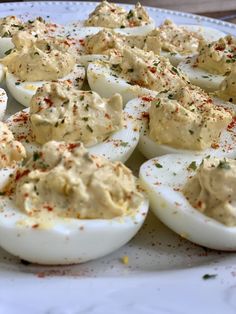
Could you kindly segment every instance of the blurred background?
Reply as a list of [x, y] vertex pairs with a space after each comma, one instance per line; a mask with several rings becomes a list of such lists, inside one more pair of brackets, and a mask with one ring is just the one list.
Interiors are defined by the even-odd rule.
[[[164, 8], [168, 9], [181, 11], [195, 13], [208, 16], [213, 17], [219, 18], [224, 20], [236, 23], [236, 0], [139, 0], [143, 5]], [[117, 2], [130, 4], [134, 4], [138, 1], [134, 0], [119, 0], [117, 1], [113, 0], [113, 2]], [[0, 0], [0, 2], [18, 2], [9, 0], [11, 1]], [[19, 0], [17, 1], [21, 2], [24, 0]]]

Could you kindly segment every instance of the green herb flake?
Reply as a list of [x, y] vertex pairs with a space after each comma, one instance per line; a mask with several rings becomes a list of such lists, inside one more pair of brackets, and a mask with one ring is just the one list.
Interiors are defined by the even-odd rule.
[[8, 55], [12, 52], [12, 50], [14, 49], [10, 49], [8, 50], [3, 54]]
[[172, 67], [172, 71], [176, 73], [177, 74], [179, 74], [178, 70], [174, 67]]
[[217, 167], [217, 168], [224, 169], [228, 170], [231, 169], [229, 162], [228, 162], [225, 160], [221, 161], [220, 161]]
[[206, 274], [202, 276], [202, 278], [203, 280], [214, 279], [217, 277], [217, 274]]
[[196, 170], [197, 168], [196, 161], [192, 161], [187, 168], [187, 170]]
[[40, 157], [40, 153], [36, 151], [33, 153], [33, 161], [35, 161], [39, 159]]
[[88, 125], [86, 125], [86, 128], [92, 133], [93, 133], [93, 129]]
[[15, 82], [15, 85], [20, 85], [20, 82]]
[[127, 147], [129, 143], [127, 142], [122, 141], [120, 144], [120, 146], [125, 147]]
[[155, 163], [155, 165], [154, 163], [155, 167], [159, 168], [163, 168], [163, 166], [159, 163]]
[[128, 19], [132, 18], [134, 15], [134, 13], [131, 9], [128, 13], [127, 18]]

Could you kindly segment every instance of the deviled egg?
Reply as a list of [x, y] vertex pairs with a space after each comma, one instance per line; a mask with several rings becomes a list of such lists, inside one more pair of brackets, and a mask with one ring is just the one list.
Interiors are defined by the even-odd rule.
[[137, 48], [131, 48], [126, 46], [123, 50], [122, 56], [117, 63], [112, 64], [111, 62], [99, 61], [90, 63], [88, 67], [87, 74], [88, 81], [91, 89], [99, 93], [103, 97], [110, 97], [113, 93], [118, 92], [122, 95], [124, 103], [125, 103], [131, 99], [143, 95], [151, 95], [156, 92], [160, 92], [168, 90], [175, 90], [189, 83], [182, 73], [172, 66], [167, 58], [156, 55], [152, 52], [146, 52]]
[[4, 57], [5, 55], [9, 54], [14, 47], [14, 42], [12, 42], [12, 37], [18, 32], [23, 30], [36, 37], [40, 36], [53, 35], [57, 28], [57, 24], [47, 22], [40, 17], [39, 17], [34, 20], [29, 20], [25, 22], [21, 20], [15, 16], [7, 16], [0, 19], [0, 57]]
[[30, 110], [26, 110], [22, 112], [18, 112], [7, 120], [8, 125], [17, 138], [24, 144], [28, 153], [31, 154], [41, 145], [51, 140], [64, 141], [68, 142], [75, 141], [81, 141], [88, 149], [91, 153], [103, 156], [110, 160], [119, 160], [125, 162], [129, 157], [137, 145], [139, 138], [139, 126], [132, 107], [123, 111], [122, 97], [118, 94], [113, 95], [110, 99], [102, 99], [97, 93], [90, 91], [81, 91], [76, 89], [65, 83], [47, 83], [37, 90], [31, 101]]
[[208, 95], [199, 88], [189, 85], [175, 92], [170, 92], [160, 93], [154, 97], [149, 97], [145, 96], [128, 102], [127, 106], [133, 108], [133, 110], [139, 112], [139, 121], [143, 124], [138, 147], [145, 157], [149, 159], [158, 156], [166, 154], [175, 153], [189, 154], [196, 153], [205, 155], [224, 156], [232, 158], [236, 157], [236, 144], [234, 119], [235, 111], [233, 105], [225, 103], [217, 103]]
[[4, 57], [13, 47], [14, 49], [14, 44], [13, 44], [11, 39], [12, 35], [18, 31], [23, 28], [23, 24], [21, 20], [15, 16], [7, 16], [3, 18], [0, 18], [0, 57]]
[[236, 104], [236, 65], [234, 65], [231, 70], [230, 74], [224, 79], [219, 87], [219, 91], [218, 89], [214, 94], [215, 97], [222, 99], [231, 103]]
[[236, 201], [235, 197], [236, 161], [224, 158], [212, 158], [208, 156], [204, 160], [202, 156], [192, 155], [173, 154], [164, 156], [150, 160], [142, 165], [140, 171], [140, 179], [143, 186], [147, 191], [149, 197], [151, 208], [158, 218], [171, 229], [183, 237], [193, 242], [213, 249], [224, 250], [236, 250], [236, 212], [235, 207]]
[[26, 156], [26, 152], [24, 147], [20, 142], [15, 140], [13, 135], [11, 131], [9, 129], [6, 124], [0, 121], [0, 169], [2, 169], [6, 167], [12, 167], [16, 166], [18, 162], [22, 161]]
[[8, 98], [6, 93], [4, 89], [0, 88], [0, 121], [3, 120], [5, 113], [7, 105], [7, 102]]
[[108, 29], [103, 29], [94, 35], [86, 36], [83, 40], [83, 49], [80, 50], [81, 55], [79, 60], [83, 65], [87, 66], [89, 62], [100, 60], [110, 60], [111, 63], [113, 58], [115, 64], [122, 55], [124, 47], [127, 46], [132, 48], [136, 47], [145, 51], [152, 51], [156, 54], [160, 54], [160, 43], [158, 38], [148, 34], [145, 36], [140, 36], [120, 34]]
[[55, 39], [55, 40], [49, 38], [32, 40], [27, 34], [20, 32], [13, 40], [16, 45], [16, 49], [14, 50], [7, 56], [1, 60], [2, 64], [6, 66], [6, 84], [13, 97], [20, 103], [25, 106], [29, 106], [30, 100], [35, 93], [38, 87], [42, 86], [46, 81], [66, 81], [79, 88], [82, 86], [85, 76], [85, 70], [83, 66], [75, 63], [75, 60], [71, 53], [67, 51], [68, 47], [63, 44], [64, 40]]
[[225, 76], [229, 74], [236, 60], [236, 42], [235, 38], [230, 35], [221, 38], [217, 41], [210, 43], [204, 43], [200, 46], [198, 55], [191, 58], [189, 58], [185, 61], [180, 63], [178, 67], [185, 75], [187, 75], [192, 84], [198, 85], [205, 90], [211, 92], [218, 90], [220, 85], [225, 78]]
[[114, 3], [110, 3], [104, 0], [94, 9], [86, 20], [72, 23], [65, 27], [66, 34], [70, 34], [70, 36], [75, 37], [79, 34], [85, 30], [87, 35], [94, 35], [99, 31], [104, 28], [112, 29], [116, 32], [122, 33], [130, 35], [145, 35], [151, 31], [155, 27], [155, 23], [153, 19], [149, 16], [145, 9], [142, 7], [140, 3], [137, 3], [133, 9], [127, 11], [122, 7]]
[[101, 257], [117, 249], [129, 241], [137, 232], [143, 223], [148, 210], [148, 202], [138, 188], [136, 179], [128, 168], [119, 162], [112, 163], [102, 158], [89, 154], [80, 143], [47, 142], [23, 167], [18, 168], [14, 173], [2, 169], [0, 177], [1, 183], [0, 242], [0, 246], [10, 253], [30, 262], [41, 264], [68, 264], [79, 263]]
[[187, 58], [197, 54], [200, 44], [203, 40], [208, 43], [215, 41], [224, 36], [225, 34], [219, 30], [204, 26], [194, 25], [178, 25], [174, 24], [171, 20], [165, 20], [163, 24], [158, 28], [154, 30], [147, 35], [157, 38], [160, 44], [161, 50], [161, 55], [168, 57], [171, 63], [176, 66]]

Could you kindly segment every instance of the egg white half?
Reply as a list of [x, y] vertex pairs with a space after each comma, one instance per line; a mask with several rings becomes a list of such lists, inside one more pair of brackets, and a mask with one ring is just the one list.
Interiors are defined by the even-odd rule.
[[152, 95], [157, 93], [146, 88], [141, 87], [137, 85], [131, 85], [124, 79], [117, 74], [116, 71], [112, 70], [109, 63], [101, 62], [93, 62], [88, 65], [87, 73], [87, 77], [89, 85], [92, 90], [96, 92], [102, 97], [109, 98], [115, 93], [120, 93], [123, 99], [124, 105], [130, 100], [139, 96], [146, 95]]
[[[137, 119], [137, 115], [136, 111], [134, 111], [132, 106], [127, 108], [123, 111], [124, 117], [124, 125], [122, 129], [112, 134], [102, 142], [95, 145], [87, 148], [90, 153], [96, 155], [102, 156], [111, 161], [118, 161], [125, 162], [131, 155], [137, 145], [139, 141], [140, 131], [140, 124]], [[15, 139], [20, 141], [25, 147], [28, 155], [31, 156], [33, 152], [39, 149], [40, 145], [35, 142], [32, 135], [30, 127], [29, 114], [29, 108], [28, 108], [11, 116], [6, 122], [10, 130], [13, 132]]]
[[203, 37], [205, 41], [210, 42], [215, 41], [225, 36], [225, 33], [217, 29], [211, 27], [199, 25], [187, 24], [185, 24], [180, 26], [190, 31], [195, 32]]
[[80, 55], [78, 58], [79, 63], [81, 64], [87, 69], [90, 63], [98, 61], [109, 61], [109, 56], [100, 54], [83, 54], [85, 55]]
[[[64, 28], [64, 31], [67, 36], [76, 37], [81, 37], [81, 35], [90, 36], [88, 35], [93, 35], [97, 33], [101, 30], [105, 28], [103, 27], [84, 26], [84, 21], [75, 21], [77, 22], [72, 22], [67, 24]], [[155, 28], [155, 21], [152, 19], [150, 19], [150, 23], [149, 23], [145, 25], [132, 27], [118, 28], [107, 28], [114, 31], [115, 32], [128, 35], [134, 35], [145, 36]]]
[[[203, 37], [206, 42], [210, 42], [218, 40], [220, 38], [225, 36], [225, 33], [222, 32], [216, 29], [210, 27], [197, 25], [190, 25], [185, 24], [187, 25], [179, 25], [189, 31], [194, 32], [195, 32]], [[186, 58], [193, 57], [194, 54], [187, 54], [173, 53], [166, 51], [161, 51], [161, 55], [167, 57], [173, 65], [177, 67], [180, 62], [183, 62]]]
[[[81, 263], [101, 257], [110, 253], [116, 250], [128, 242], [138, 231], [141, 227], [148, 211], [148, 201], [144, 200], [137, 210], [132, 214], [111, 219], [75, 219], [69, 218], [51, 217], [39, 220], [24, 213], [19, 210], [11, 199], [6, 196], [0, 196], [1, 207], [0, 216], [0, 246], [10, 253], [24, 260], [38, 264], [55, 265]], [[4, 169], [0, 171], [0, 186], [3, 186], [12, 170]]]
[[0, 66], [0, 82], [2, 82], [5, 76], [5, 70], [3, 65], [1, 63]]
[[0, 58], [2, 58], [6, 56], [6, 52], [14, 48], [14, 44], [12, 42], [11, 38], [5, 37], [0, 37]]
[[208, 92], [212, 92], [218, 90], [220, 85], [225, 78], [225, 76], [217, 74], [212, 74], [203, 69], [199, 68], [200, 67], [195, 66], [196, 56], [193, 57], [189, 58], [188, 58], [184, 61], [180, 63], [179, 62], [178, 69], [179, 69], [187, 76], [191, 83], [200, 87]]
[[209, 248], [223, 250], [236, 250], [236, 227], [228, 227], [201, 213], [190, 204], [182, 192], [183, 188], [187, 182], [189, 177], [191, 177], [195, 174], [194, 170], [187, 170], [188, 166], [195, 161], [197, 166], [202, 162], [202, 156], [192, 155], [173, 154], [164, 156], [150, 160], [143, 164], [140, 169], [140, 179], [143, 186], [146, 189], [150, 202], [151, 209], [158, 218], [171, 229], [183, 237], [193, 242]]
[[7, 102], [8, 98], [6, 93], [4, 89], [0, 88], [0, 121], [2, 121], [4, 117], [7, 105]]
[[[154, 141], [148, 136], [149, 132], [149, 127], [148, 122], [150, 102], [152, 98], [144, 96], [144, 97], [134, 99], [127, 103], [127, 107], [132, 108], [136, 113], [138, 120], [141, 124], [141, 130], [139, 143], [138, 148], [144, 156], [148, 159], [150, 159], [157, 156], [161, 156], [167, 154], [175, 154], [180, 153], [185, 155], [188, 154], [199, 154], [205, 156], [211, 155], [212, 156], [221, 157], [236, 158], [236, 122], [231, 128], [227, 129], [222, 132], [220, 137], [219, 146], [201, 151], [196, 151], [184, 149], [180, 149], [165, 145], [159, 144]], [[219, 100], [215, 100], [215, 104], [223, 106], [231, 110], [235, 107], [232, 104], [219, 102]]]
[[[40, 87], [48, 81], [38, 81], [34, 82], [22, 81], [19, 79], [13, 74], [7, 71], [6, 74], [6, 84], [8, 89], [13, 97], [21, 104], [27, 107], [29, 106], [31, 99], [36, 92], [38, 87]], [[78, 89], [82, 87], [85, 77], [85, 71], [84, 67], [78, 64], [76, 64], [72, 72], [63, 78], [62, 78], [57, 81], [64, 81], [69, 80], [73, 82], [76, 82], [76, 85]]]

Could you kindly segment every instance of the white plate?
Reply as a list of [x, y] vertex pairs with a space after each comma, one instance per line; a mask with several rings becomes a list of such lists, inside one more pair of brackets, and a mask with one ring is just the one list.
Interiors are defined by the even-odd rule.
[[[208, 250], [192, 244], [176, 235], [160, 223], [154, 216], [150, 214], [143, 229], [130, 243], [113, 254], [99, 260], [81, 265], [62, 267], [44, 267], [33, 265], [23, 265], [20, 261], [1, 250], [0, 255], [0, 314], [23, 313], [71, 314], [86, 313], [127, 313], [131, 314], [148, 313], [171, 313], [175, 314], [210, 313], [236, 313], [236, 254]], [[17, 14], [21, 14], [30, 18], [40, 16], [48, 17], [59, 23], [64, 23], [83, 18], [95, 7], [96, 3], [72, 2], [26, 2], [24, 3], [10, 3], [0, 4], [0, 16]], [[148, 8], [149, 13], [159, 25], [165, 18], [170, 18], [177, 23], [205, 25], [217, 28], [227, 33], [236, 34], [236, 26], [225, 22], [178, 12]], [[24, 108], [10, 98], [8, 109], [8, 114]], [[138, 165], [145, 159], [137, 153], [128, 164], [137, 169]], [[124, 265], [121, 261], [121, 257], [129, 255], [129, 265]], [[205, 280], [201, 278], [206, 274], [217, 274], [215, 278]]]

